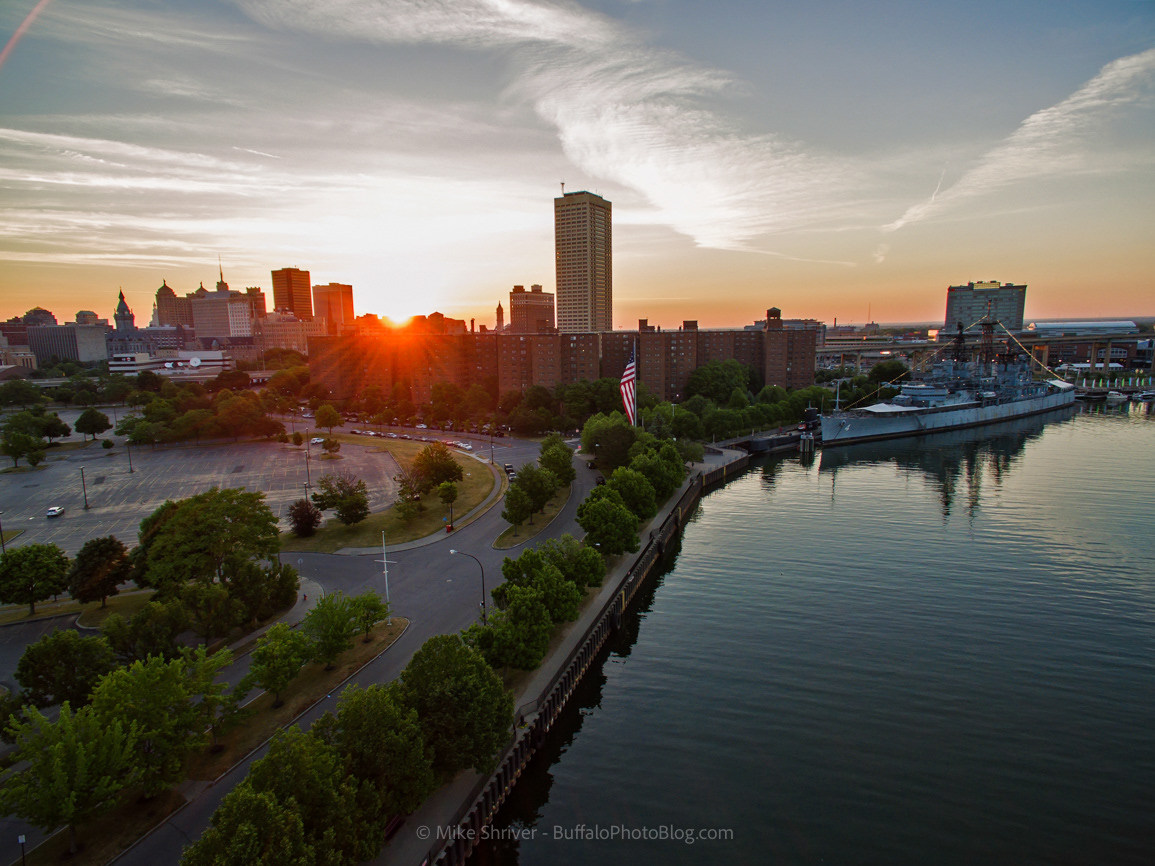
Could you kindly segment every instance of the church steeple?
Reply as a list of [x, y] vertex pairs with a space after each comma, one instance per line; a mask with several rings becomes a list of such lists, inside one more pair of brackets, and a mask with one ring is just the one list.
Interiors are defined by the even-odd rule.
[[496, 309], [496, 331], [500, 332], [504, 330], [504, 312], [500, 301]]

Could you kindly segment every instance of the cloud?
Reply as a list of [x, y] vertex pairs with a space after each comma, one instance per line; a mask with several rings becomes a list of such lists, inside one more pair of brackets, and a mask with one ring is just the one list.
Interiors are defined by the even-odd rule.
[[1086, 151], [1082, 146], [1087, 136], [1114, 110], [1137, 101], [1142, 95], [1141, 85], [1150, 80], [1155, 69], [1155, 48], [1110, 62], [1091, 80], [1068, 98], [1027, 118], [1014, 133], [990, 151], [954, 185], [940, 193], [938, 187], [928, 202], [912, 206], [897, 220], [883, 227], [883, 231], [894, 231], [908, 224], [926, 219], [959, 202], [995, 191], [1026, 179], [1085, 170], [1089, 166]]
[[879, 244], [873, 253], [872, 257], [876, 264], [882, 264], [884, 261], [890, 249], [890, 244]]
[[692, 63], [672, 53], [648, 48], [625, 26], [575, 4], [501, 0], [235, 0], [246, 13], [267, 26], [387, 44], [447, 44], [473, 49], [518, 49], [509, 53], [514, 76], [506, 96], [530, 104], [537, 115], [554, 127], [565, 155], [584, 173], [635, 191], [649, 201], [655, 219], [692, 238], [700, 246], [728, 249], [753, 249], [752, 241], [772, 232], [815, 226], [854, 210], [857, 204], [846, 194], [862, 183], [858, 171], [849, 161], [820, 157], [776, 136], [745, 134], [704, 102], [717, 100], [734, 84], [727, 74]]

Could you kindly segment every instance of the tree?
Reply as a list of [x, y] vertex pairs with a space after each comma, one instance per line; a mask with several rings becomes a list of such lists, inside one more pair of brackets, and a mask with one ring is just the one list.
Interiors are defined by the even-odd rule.
[[58, 414], [55, 413], [42, 416], [38, 425], [40, 435], [46, 438], [51, 442], [54, 438], [65, 437], [70, 435], [72, 431], [71, 427], [59, 418]]
[[293, 445], [299, 447], [304, 443], [305, 436], [299, 431], [294, 431], [290, 437]]
[[4, 431], [0, 438], [0, 450], [7, 456], [13, 458], [13, 468], [18, 465], [19, 459], [24, 458], [33, 467], [43, 460], [46, 443], [37, 437], [27, 433], [12, 431]]
[[258, 641], [251, 655], [251, 664], [249, 676], [259, 687], [274, 694], [274, 707], [282, 706], [280, 695], [296, 677], [305, 663], [311, 659], [313, 647], [309, 637], [300, 631], [292, 629], [284, 623], [276, 623]]
[[322, 443], [322, 449], [326, 454], [333, 455], [339, 452], [341, 448], [341, 443], [337, 440], [331, 437], [326, 437]]
[[9, 406], [19, 405], [23, 408], [39, 403], [43, 396], [41, 389], [31, 382], [25, 379], [13, 379], [0, 385], [0, 404]]
[[294, 800], [299, 807], [306, 843], [315, 848], [317, 864], [351, 864], [370, 859], [378, 852], [384, 828], [383, 823], [370, 829], [362, 824], [364, 816], [358, 802], [358, 780], [346, 776], [341, 755], [320, 737], [304, 733], [295, 725], [276, 734], [270, 744], [266, 756], [254, 763], [250, 769], [246, 782], [256, 792], [270, 794], [283, 804]]
[[586, 586], [601, 586], [606, 572], [605, 561], [594, 548], [583, 545], [567, 532], [559, 539], [547, 541], [536, 548], [539, 554], [558, 568], [562, 575], [580, 590], [584, 590]]
[[115, 670], [100, 681], [92, 695], [91, 708], [101, 723], [110, 726], [119, 722], [126, 730], [135, 726], [138, 746], [137, 753], [141, 774], [140, 780], [146, 797], [152, 797], [183, 777], [183, 761], [190, 752], [203, 745], [205, 740], [202, 714], [194, 702], [184, 659], [165, 660], [157, 655]]
[[107, 597], [117, 595], [119, 585], [130, 580], [132, 570], [127, 549], [116, 537], [112, 535], [90, 539], [85, 542], [72, 563], [66, 578], [72, 598], [82, 603], [89, 603], [100, 599], [102, 608], [107, 606]]
[[0, 811], [7, 815], [16, 815], [47, 833], [61, 825], [67, 825], [70, 833], [70, 853], [77, 850], [76, 826], [109, 811], [124, 788], [134, 783], [138, 775], [135, 727], [119, 720], [105, 721], [87, 707], [73, 714], [69, 703], [64, 703], [56, 723], [51, 722], [33, 707], [27, 710], [28, 720], [11, 723], [17, 746], [14, 763], [28, 762], [27, 768], [8, 779], [0, 793]]
[[29, 604], [29, 616], [35, 615], [35, 603], [58, 594], [67, 587], [66, 578], [70, 562], [61, 549], [54, 544], [30, 544], [8, 550], [0, 556], [0, 604]]
[[336, 426], [341, 426], [342, 420], [340, 413], [332, 406], [328, 404], [324, 404], [317, 409], [315, 415], [315, 422], [318, 427], [322, 427], [327, 429], [330, 435], [332, 434], [332, 428]]
[[226, 864], [253, 866], [313, 866], [317, 862], [315, 850], [306, 840], [304, 827], [297, 801], [292, 796], [282, 801], [272, 793], [255, 791], [247, 782], [243, 782], [229, 792], [211, 817], [211, 823], [198, 840], [184, 850], [180, 866], [220, 866]]
[[578, 507], [577, 519], [579, 524], [587, 533], [587, 542], [596, 546], [606, 556], [638, 551], [637, 519], [624, 503], [620, 495], [608, 486], [596, 487]]
[[577, 476], [572, 464], [573, 456], [573, 451], [559, 435], [553, 434], [545, 439], [541, 444], [539, 463], [542, 468], [552, 472], [557, 479], [560, 486], [569, 486]]
[[369, 590], [350, 599], [350, 604], [354, 621], [359, 625], [363, 632], [363, 642], [367, 643], [371, 640], [369, 633], [375, 624], [387, 618], [390, 612], [389, 605], [380, 599], [376, 592]]
[[322, 511], [307, 499], [302, 497], [290, 506], [288, 514], [292, 531], [297, 537], [307, 537], [312, 536], [320, 525], [323, 519]]
[[638, 432], [636, 428], [630, 425], [622, 413], [616, 411], [608, 415], [599, 413], [590, 417], [583, 428], [582, 435], [582, 453], [593, 455], [597, 462], [610, 471], [629, 462], [629, 453], [637, 438]]
[[548, 470], [543, 469], [533, 464], [527, 464], [519, 469], [513, 486], [520, 487], [529, 497], [535, 513], [544, 510], [545, 506], [555, 494], [558, 486], [557, 478]]
[[339, 520], [346, 525], [352, 525], [365, 519], [369, 514], [367, 486], [364, 481], [349, 473], [325, 474], [318, 483], [321, 492], [312, 494], [312, 499], [319, 509], [334, 509]]
[[191, 620], [187, 610], [178, 598], [167, 602], [151, 601], [127, 620], [115, 613], [106, 618], [101, 630], [120, 660], [126, 664], [152, 656], [173, 658], [179, 655], [178, 635], [190, 627]]
[[532, 586], [511, 586], [506, 590], [507, 607], [494, 613], [487, 628], [474, 624], [465, 634], [466, 640], [476, 645], [491, 666], [532, 670], [539, 665], [548, 649], [553, 623], [540, 592]]
[[85, 436], [91, 436], [95, 440], [97, 436], [111, 428], [111, 424], [107, 415], [91, 407], [84, 410], [77, 419], [74, 426], [76, 431], [81, 433]]
[[518, 527], [528, 519], [532, 522], [532, 515], [534, 511], [532, 500], [522, 487], [515, 484], [510, 486], [505, 497], [505, 508], [500, 516], [512, 525]]
[[263, 493], [213, 487], [205, 492], [176, 503], [171, 513], [163, 515], [148, 548], [145, 583], [170, 593], [189, 581], [227, 581], [239, 564], [249, 560], [274, 558], [279, 550], [279, 537], [276, 517], [265, 503]]
[[681, 484], [684, 473], [684, 467], [679, 454], [674, 450], [676, 463], [664, 459], [652, 450], [636, 455], [629, 463], [629, 469], [641, 474], [653, 488], [656, 502], [664, 502]]
[[251, 560], [240, 565], [231, 578], [228, 587], [229, 597], [240, 603], [243, 619], [255, 627], [258, 622], [295, 603], [299, 586], [299, 574], [292, 566], [274, 561], [266, 565]]
[[84, 637], [72, 629], [62, 629], [46, 635], [26, 648], [17, 666], [15, 677], [21, 686], [24, 701], [40, 708], [67, 702], [76, 708], [85, 705], [97, 681], [117, 666], [113, 651], [107, 640], [102, 636]]
[[313, 660], [325, 663], [325, 670], [331, 670], [337, 657], [352, 646], [351, 638], [357, 627], [351, 602], [342, 592], [334, 592], [323, 596], [304, 618], [301, 627], [303, 632], [311, 639], [313, 646]]
[[581, 593], [575, 584], [565, 579], [561, 571], [538, 550], [528, 548], [516, 559], [506, 557], [502, 566], [502, 572], [505, 582], [494, 589], [491, 594], [499, 607], [506, 608], [509, 603], [508, 590], [513, 587], [531, 587], [538, 593], [552, 621], [556, 623], [576, 620], [581, 599]]
[[463, 480], [464, 476], [463, 468], [446, 446], [440, 442], [435, 442], [428, 445], [417, 454], [413, 461], [413, 469], [432, 485], [436, 486], [446, 481], [459, 482]]
[[458, 489], [455, 483], [447, 481], [438, 485], [438, 496], [442, 502], [450, 510], [449, 519], [449, 524], [452, 525], [452, 507], [458, 496]]
[[400, 520], [407, 525], [416, 518], [420, 510], [417, 502], [407, 499], [399, 499], [394, 506], [394, 510]]
[[894, 382], [904, 378], [908, 371], [907, 365], [897, 358], [892, 360], [882, 361], [872, 366], [868, 374], [868, 380], [877, 385]]
[[232, 628], [241, 622], [244, 612], [241, 602], [231, 597], [227, 588], [220, 583], [193, 582], [183, 587], [179, 598], [190, 615], [195, 631], [202, 635], [206, 647], [214, 637], [227, 635]]
[[639, 471], [619, 466], [613, 473], [609, 481], [609, 486], [619, 493], [625, 504], [641, 522], [648, 520], [657, 513], [654, 488], [645, 476]]
[[744, 393], [750, 388], [750, 370], [735, 359], [723, 361], [711, 361], [697, 368], [690, 374], [685, 391], [687, 397], [701, 395], [720, 405], [729, 401], [734, 390], [738, 389]]
[[436, 787], [431, 750], [426, 746], [417, 712], [405, 704], [399, 683], [362, 688], [354, 684], [345, 689], [340, 698], [336, 715], [322, 727], [322, 734], [343, 758], [346, 773], [373, 784], [378, 794], [378, 815], [386, 819], [413, 812]]
[[232, 652], [228, 648], [224, 648], [210, 655], [205, 647], [201, 646], [192, 651], [186, 648], [182, 651], [182, 657], [185, 662], [190, 694], [196, 698], [196, 706], [202, 716], [202, 727], [208, 727], [214, 746], [220, 731], [235, 722], [241, 714], [240, 706], [249, 689], [243, 680], [234, 688], [219, 678], [220, 672], [233, 662]]
[[471, 766], [483, 773], [490, 773], [495, 766], [497, 753], [509, 738], [512, 724], [513, 697], [503, 687], [500, 679], [477, 651], [467, 646], [460, 635], [439, 635], [428, 639], [412, 658], [400, 677], [404, 703], [416, 711], [427, 742], [433, 753], [435, 773], [442, 779], [450, 778], [460, 770]]

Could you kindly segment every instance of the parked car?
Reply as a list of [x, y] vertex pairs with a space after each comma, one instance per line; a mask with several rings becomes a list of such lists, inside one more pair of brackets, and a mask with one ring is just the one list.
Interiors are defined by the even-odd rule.
[[310, 440], [310, 444], [315, 445], [319, 445], [324, 443], [325, 439], [322, 437], [314, 437]]
[[504, 463], [504, 469], [508, 475], [515, 471], [514, 465], [511, 463]]
[[46, 518], [53, 518], [61, 516], [65, 513], [65, 508], [60, 506], [49, 507], [46, 513]]
[[418, 424], [416, 425], [416, 429], [426, 430], [428, 427], [427, 425], [422, 423], [423, 424]]
[[595, 480], [595, 484], [598, 486], [605, 485], [606, 481], [602, 475], [598, 475]]

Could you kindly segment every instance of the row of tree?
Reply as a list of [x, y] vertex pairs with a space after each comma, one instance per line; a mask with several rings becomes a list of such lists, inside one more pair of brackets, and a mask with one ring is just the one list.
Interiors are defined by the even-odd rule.
[[516, 559], [505, 557], [502, 568], [504, 583], [490, 592], [498, 610], [483, 624], [475, 624], [464, 632], [465, 642], [479, 650], [492, 667], [503, 668], [534, 669], [540, 664], [546, 654], [554, 627], [560, 623], [575, 621], [587, 587], [602, 585], [606, 570], [605, 561], [597, 551], [567, 534], [525, 551]]
[[441, 442], [433, 442], [420, 450], [408, 468], [403, 467], [394, 480], [398, 483], [398, 498], [393, 507], [399, 518], [406, 523], [412, 522], [425, 507], [422, 499], [432, 491], [436, 489], [442, 502], [449, 506], [457, 499], [457, 484], [464, 479], [464, 469], [447, 446]]
[[413, 657], [396, 682], [363, 689], [353, 685], [343, 692], [335, 714], [327, 713], [306, 733], [294, 727], [275, 736], [266, 756], [253, 764], [246, 779], [225, 797], [202, 837], [185, 850], [181, 866], [240, 863], [264, 866], [323, 863], [338, 866], [371, 860], [379, 851], [390, 820], [415, 810], [428, 795], [465, 768], [491, 773], [502, 746], [509, 740], [513, 718], [512, 698], [486, 660], [457, 634], [431, 637]]
[[507, 490], [502, 518], [516, 527], [528, 520], [532, 525], [532, 514], [541, 513], [560, 487], [569, 487], [576, 475], [572, 465], [573, 451], [558, 434], [551, 434], [542, 441], [537, 464], [529, 463], [517, 470], [516, 476]]

